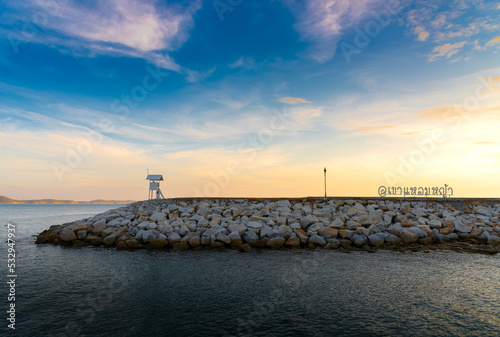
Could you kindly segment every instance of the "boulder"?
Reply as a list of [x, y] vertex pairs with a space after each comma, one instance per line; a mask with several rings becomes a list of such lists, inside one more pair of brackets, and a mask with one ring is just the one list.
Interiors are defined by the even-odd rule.
[[142, 239], [144, 243], [149, 243], [152, 239], [156, 238], [151, 230], [148, 230], [143, 232]]
[[63, 241], [68, 242], [77, 239], [77, 237], [73, 231], [67, 227], [63, 229], [60, 234], [60, 239]]
[[385, 237], [384, 241], [389, 244], [401, 244], [402, 242], [402, 240], [397, 236], [393, 234], [389, 234]]
[[384, 243], [384, 235], [378, 234], [372, 234], [368, 236], [368, 240], [371, 246], [379, 247], [383, 245]]
[[87, 230], [79, 230], [77, 233], [77, 238], [81, 240], [85, 239], [85, 238], [87, 235]]
[[147, 249], [162, 249], [167, 246], [169, 242], [167, 240], [159, 238], [154, 238], [144, 247]]
[[354, 233], [352, 230], [345, 229], [341, 229], [339, 232], [339, 236], [343, 239], [350, 239]]
[[228, 235], [225, 234], [221, 232], [217, 235], [216, 239], [221, 242], [228, 245], [231, 244], [231, 240]]
[[354, 246], [359, 247], [360, 247], [367, 243], [367, 237], [363, 235], [355, 234], [353, 234], [351, 238], [351, 241]]
[[183, 237], [190, 232], [187, 226], [185, 225], [184, 225], [180, 227], [179, 231], [179, 235], [182, 237]]
[[338, 239], [330, 238], [331, 239], [327, 239], [327, 244], [323, 247], [326, 249], [334, 249], [338, 248], [341, 244], [341, 243]]
[[243, 238], [244, 242], [253, 246], [259, 241], [259, 237], [255, 232], [251, 231], [247, 231], [243, 234]]
[[356, 233], [360, 235], [366, 236], [370, 235], [370, 231], [366, 228], [362, 227], [357, 227], [356, 229]]
[[116, 235], [109, 235], [105, 237], [102, 242], [105, 246], [111, 246], [115, 243], [116, 239]]
[[174, 232], [167, 235], [169, 241], [172, 245], [180, 243], [181, 239], [180, 235], [178, 233]]
[[308, 242], [318, 246], [324, 246], [326, 243], [326, 239], [323, 237], [316, 234], [313, 234], [309, 239], [309, 241]]
[[499, 237], [495, 235], [490, 235], [487, 239], [488, 246], [489, 245], [495, 246], [500, 245], [500, 237]]
[[420, 235], [408, 228], [406, 228], [402, 230], [399, 235], [400, 239], [406, 244], [410, 244], [414, 243], [418, 240], [419, 236]]
[[305, 233], [303, 229], [299, 228], [295, 229], [294, 230], [297, 236], [300, 240], [302, 244], [307, 244], [309, 238], [307, 234]]
[[252, 250], [252, 246], [249, 244], [244, 244], [240, 246], [239, 245], [238, 250], [241, 252], [245, 252], [243, 253], [250, 252]]
[[285, 244], [286, 247], [291, 247], [289, 248], [296, 247], [300, 247], [300, 245], [301, 243], [299, 238], [295, 236], [291, 237], [289, 237]]
[[125, 242], [128, 247], [132, 249], [136, 249], [141, 248], [142, 245], [135, 239], [129, 239], [125, 241]]
[[471, 232], [473, 228], [473, 224], [471, 223], [464, 223], [461, 221], [456, 221], [454, 225], [456, 231], [464, 233], [469, 233]]
[[374, 224], [375, 225], [381, 222], [382, 222], [383, 217], [381, 213], [370, 213], [366, 216], [364, 216], [360, 217], [359, 222], [362, 225], [370, 225]]
[[236, 231], [231, 233], [227, 236], [229, 237], [231, 241], [230, 245], [234, 247], [242, 246], [243, 242], [240, 236], [239, 232]]
[[338, 229], [330, 227], [326, 227], [318, 230], [318, 235], [319, 235], [326, 239], [332, 238], [336, 238], [338, 234]]
[[290, 201], [286, 200], [280, 200], [276, 202], [275, 202], [278, 207], [291, 207], [291, 205]]
[[344, 223], [340, 218], [338, 218], [334, 219], [330, 224], [329, 227], [331, 227], [339, 229], [343, 227]]
[[429, 222], [427, 223], [431, 228], [435, 228], [439, 229], [443, 226], [442, 225], [441, 221], [437, 220], [434, 219], [434, 220], [427, 221]]
[[253, 229], [255, 230], [259, 230], [263, 228], [264, 226], [264, 224], [260, 222], [255, 221], [251, 221], [246, 224], [247, 228]]
[[271, 238], [268, 242], [267, 240], [266, 246], [270, 247], [274, 249], [278, 248], [282, 248], [284, 245], [286, 240], [282, 237], [273, 237], [275, 238]]

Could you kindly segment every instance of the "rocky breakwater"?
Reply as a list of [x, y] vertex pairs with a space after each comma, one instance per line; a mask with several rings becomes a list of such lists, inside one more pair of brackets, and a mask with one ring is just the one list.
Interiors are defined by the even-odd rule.
[[74, 222], [52, 226], [37, 237], [36, 243], [49, 243], [73, 246], [94, 246], [115, 247], [120, 250], [151, 249], [168, 249], [233, 248], [248, 252], [252, 247], [265, 248], [313, 248], [372, 251], [378, 248], [386, 249], [409, 250], [449, 249], [494, 254], [500, 251], [500, 203], [486, 203], [475, 201], [409, 201], [356, 199], [351, 200], [308, 198], [295, 200], [209, 199], [171, 199], [139, 202]]

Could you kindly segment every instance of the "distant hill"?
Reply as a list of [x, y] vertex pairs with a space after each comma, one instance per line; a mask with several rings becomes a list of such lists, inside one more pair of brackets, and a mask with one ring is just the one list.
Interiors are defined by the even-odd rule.
[[101, 199], [89, 201], [84, 201], [62, 200], [49, 199], [27, 200], [18, 200], [9, 198], [4, 196], [0, 196], [0, 204], [127, 204], [136, 202], [136, 200], [101, 200]]

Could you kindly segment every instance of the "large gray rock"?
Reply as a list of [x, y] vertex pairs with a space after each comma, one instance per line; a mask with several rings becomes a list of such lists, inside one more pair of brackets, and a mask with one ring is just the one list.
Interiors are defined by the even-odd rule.
[[259, 237], [255, 232], [251, 231], [246, 231], [243, 235], [243, 240], [247, 243], [253, 246], [259, 241]]
[[230, 245], [233, 246], [239, 246], [243, 244], [243, 242], [238, 231], [231, 232], [228, 236], [231, 241]]
[[410, 227], [409, 229], [413, 231], [419, 235], [419, 238], [428, 237], [428, 233], [425, 231], [417, 227]]
[[169, 242], [173, 245], [179, 243], [181, 240], [181, 238], [178, 233], [174, 232], [168, 234], [168, 238]]
[[179, 231], [179, 235], [182, 237], [183, 237], [190, 232], [187, 226], [185, 225], [184, 225], [180, 227]]
[[337, 218], [335, 219], [331, 222], [329, 226], [335, 228], [339, 229], [343, 227], [344, 223], [340, 218]]
[[384, 243], [384, 235], [378, 234], [372, 234], [368, 236], [368, 240], [371, 245], [377, 247], [379, 247], [383, 245]]
[[266, 246], [273, 248], [273, 249], [278, 248], [282, 248], [284, 245], [286, 241], [284, 238], [280, 237], [273, 237], [275, 238], [271, 238], [268, 242], [267, 240]]
[[223, 243], [228, 245], [231, 244], [231, 240], [228, 235], [223, 234], [225, 233], [220, 232], [216, 237], [218, 241], [223, 242]]
[[366, 236], [370, 235], [370, 231], [366, 228], [362, 227], [357, 227], [356, 229], [356, 233], [363, 236]]
[[369, 225], [373, 224], [375, 225], [381, 222], [382, 222], [383, 217], [381, 213], [371, 213], [366, 216], [364, 216], [360, 217], [359, 221], [361, 225]]
[[150, 220], [155, 221], [164, 221], [166, 218], [166, 214], [163, 212], [155, 212], [150, 216]]
[[466, 223], [459, 221], [455, 221], [454, 226], [456, 231], [464, 233], [469, 233], [471, 232], [473, 228], [473, 224], [471, 223]]
[[93, 223], [93, 227], [99, 227], [104, 226], [106, 225], [106, 221], [103, 217], [103, 219], [101, 219]]
[[402, 240], [397, 236], [392, 234], [388, 234], [385, 238], [385, 242], [389, 244], [398, 244], [402, 243]]
[[498, 236], [494, 235], [490, 235], [487, 239], [488, 246], [489, 245], [494, 245], [492, 246], [500, 245], [500, 238]]
[[77, 237], [73, 231], [67, 227], [65, 229], [64, 228], [60, 234], [61, 241], [62, 240], [67, 242], [70, 241], [75, 240]]
[[240, 236], [244, 234], [245, 233], [247, 229], [244, 225], [234, 223], [230, 223], [232, 224], [229, 224], [227, 230], [228, 228], [229, 233], [237, 232]]
[[291, 207], [291, 205], [290, 201], [286, 200], [280, 200], [276, 202], [275, 202], [278, 207]]
[[151, 230], [145, 230], [142, 237], [144, 243], [149, 243], [153, 238], [154, 240], [155, 236]]
[[300, 223], [302, 228], [305, 229], [310, 225], [316, 222], [318, 222], [318, 218], [315, 216], [311, 214], [308, 215], [300, 219]]
[[264, 227], [264, 224], [260, 222], [255, 221], [251, 221], [246, 224], [247, 228], [260, 230], [261, 229]]
[[358, 247], [362, 246], [367, 243], [367, 237], [362, 235], [357, 234], [353, 234], [353, 235], [351, 238], [351, 242], [352, 242], [354, 246]]
[[442, 227], [442, 225], [441, 221], [434, 219], [427, 222], [429, 223], [427, 223], [431, 228], [435, 228], [438, 229]]
[[312, 235], [311, 236], [309, 239], [309, 243], [312, 243], [316, 245], [323, 246], [327, 243], [326, 242], [325, 238], [316, 234]]
[[404, 243], [406, 244], [410, 244], [414, 243], [418, 240], [419, 236], [420, 235], [408, 228], [404, 228], [400, 233], [399, 236]]

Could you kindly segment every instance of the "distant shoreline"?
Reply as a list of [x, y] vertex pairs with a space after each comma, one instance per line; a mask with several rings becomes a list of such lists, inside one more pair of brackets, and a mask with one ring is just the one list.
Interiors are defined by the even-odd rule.
[[101, 200], [83, 201], [65, 200], [47, 199], [25, 200], [18, 200], [9, 198], [4, 196], [0, 196], [0, 204], [128, 204], [136, 202], [138, 200]]

